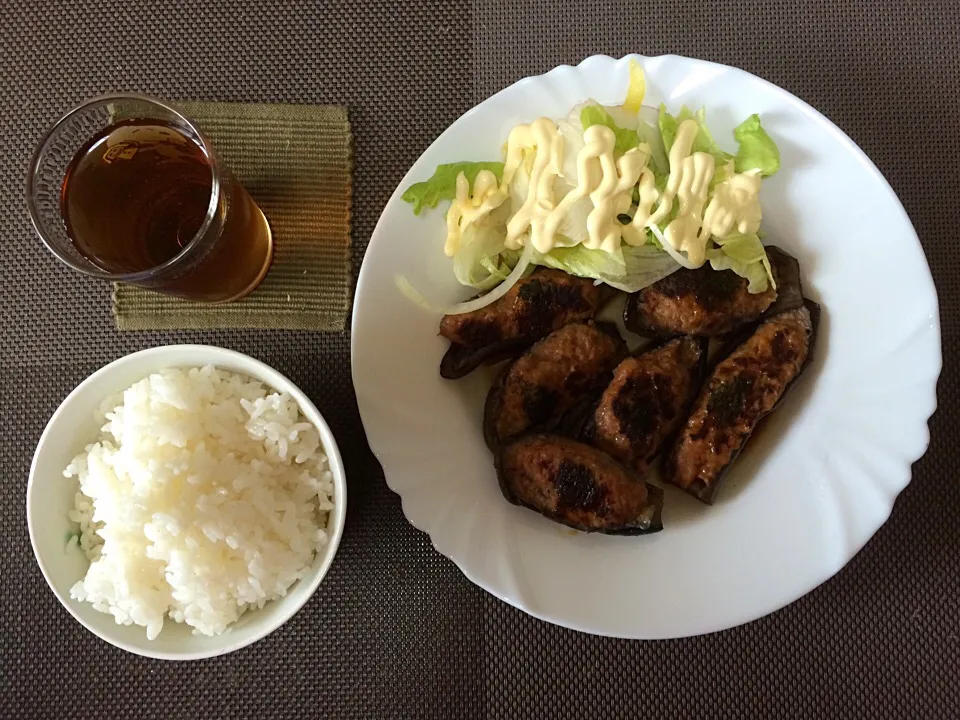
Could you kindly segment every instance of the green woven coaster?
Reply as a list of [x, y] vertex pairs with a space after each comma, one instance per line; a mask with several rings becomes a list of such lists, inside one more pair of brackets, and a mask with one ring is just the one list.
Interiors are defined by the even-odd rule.
[[175, 104], [205, 132], [219, 155], [267, 216], [274, 236], [274, 260], [262, 284], [244, 299], [223, 305], [202, 304], [163, 295], [130, 285], [115, 284], [113, 295], [113, 314], [119, 330], [246, 328], [342, 331], [346, 323], [351, 289], [350, 234], [353, 159], [352, 138], [346, 108], [335, 106], [319, 106], [194, 102], [180, 102]]

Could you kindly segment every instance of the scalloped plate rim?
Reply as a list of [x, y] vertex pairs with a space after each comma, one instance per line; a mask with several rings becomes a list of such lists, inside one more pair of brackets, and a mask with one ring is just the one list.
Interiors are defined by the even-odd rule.
[[[862, 536], [840, 564], [828, 571], [796, 597], [772, 605], [763, 613], [747, 613], [737, 621], [684, 633], [640, 635], [599, 630], [527, 607], [523, 601], [502, 592], [484, 581], [466, 564], [454, 557], [454, 552], [443, 547], [442, 538], [433, 537], [427, 524], [412, 520], [411, 503], [415, 501], [414, 493], [402, 494], [384, 463], [390, 453], [387, 444], [370, 438], [368, 423], [360, 406], [361, 419], [372, 451], [382, 465], [387, 486], [400, 496], [404, 516], [417, 529], [428, 534], [435, 549], [455, 563], [466, 578], [495, 597], [538, 619], [582, 632], [626, 639], [668, 639], [708, 634], [736, 627], [767, 616], [795, 602], [833, 577], [855, 557], [889, 518], [897, 498], [912, 480], [912, 465], [926, 452], [930, 441], [928, 421], [937, 409], [937, 382], [942, 369], [942, 345], [938, 298], [931, 273], [913, 224], [892, 187], [870, 158], [842, 129], [809, 104], [771, 82], [737, 67], [674, 54], [651, 56], [631, 54], [618, 58], [600, 54], [586, 57], [577, 66], [562, 64], [540, 75], [524, 77], [495, 93], [469, 109], [433, 140], [412, 165], [389, 198], [370, 238], [358, 276], [351, 326], [351, 357], [353, 381], [356, 387], [357, 325], [364, 304], [361, 300], [369, 251], [381, 242], [386, 242], [384, 226], [387, 209], [399, 202], [406, 187], [416, 181], [422, 158], [443, 145], [455, 125], [469, 122], [485, 104], [522, 87], [568, 71], [583, 71], [585, 66], [606, 62], [621, 64], [633, 58], [643, 61], [669, 61], [694, 62], [700, 65], [743, 76], [761, 85], [814, 120], [856, 156], [865, 171], [881, 183], [885, 192], [894, 202], [895, 210], [906, 224], [924, 262], [927, 283], [933, 305], [928, 321], [935, 338], [936, 361], [930, 368], [929, 396], [924, 400], [922, 441], [907, 453], [905, 467], [891, 493], [883, 492], [888, 501], [883, 517], [870, 532]], [[359, 407], [361, 394], [357, 392]]]

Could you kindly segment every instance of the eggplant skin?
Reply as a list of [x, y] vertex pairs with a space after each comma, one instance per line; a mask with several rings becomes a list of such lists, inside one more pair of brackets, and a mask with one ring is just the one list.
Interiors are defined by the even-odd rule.
[[819, 319], [819, 306], [807, 300], [802, 307], [781, 313], [762, 322], [748, 338], [715, 366], [694, 404], [692, 412], [678, 434], [667, 454], [663, 469], [664, 480], [680, 487], [706, 503], [712, 504], [723, 477], [744, 448], [760, 421], [773, 411], [809, 364], [813, 351]]
[[765, 318], [790, 310], [796, 309], [804, 305], [799, 263], [796, 258], [787, 253], [777, 246], [770, 245], [765, 248], [777, 286], [777, 293], [776, 300], [765, 312], [763, 316]]
[[482, 365], [495, 363], [510, 359], [521, 353], [536, 341], [525, 337], [521, 337], [475, 348], [469, 347], [455, 343], [451, 344], [441, 360], [440, 369], [440, 376], [446, 379], [458, 379], [465, 376]]
[[[660, 281], [629, 296], [624, 309], [624, 324], [628, 330], [647, 337], [671, 337], [679, 335], [693, 335], [699, 337], [715, 337], [725, 335], [760, 318], [774, 303], [779, 293], [772, 286], [762, 293], [748, 293], [748, 281], [729, 270], [715, 271], [708, 263], [696, 269], [680, 269]], [[773, 252], [785, 271], [791, 272], [791, 261], [795, 264], [795, 260], [778, 248], [772, 247]], [[793, 307], [799, 306], [799, 268], [795, 274], [798, 300]], [[778, 286], [777, 265], [771, 256], [773, 273]]]
[[443, 316], [438, 333], [452, 342], [441, 362], [440, 373], [443, 378], [453, 379], [462, 377], [481, 365], [514, 357], [542, 337], [567, 324], [592, 319], [613, 293], [608, 286], [596, 286], [592, 280], [576, 277], [555, 269], [538, 268], [535, 272], [519, 281], [503, 297], [486, 307], [467, 313]]
[[557, 425], [568, 411], [586, 397], [595, 397], [610, 381], [614, 369], [626, 354], [626, 346], [615, 326], [602, 323], [573, 323], [560, 328], [538, 342], [506, 368], [499, 376], [488, 394], [484, 415], [484, 437], [492, 451], [503, 439], [535, 429], [551, 429]]
[[515, 437], [504, 443], [498, 453], [496, 466], [501, 489], [506, 499], [512, 503], [531, 509], [558, 523], [586, 532], [627, 535], [647, 534], [661, 530], [662, 491], [648, 484], [597, 448], [559, 435], [537, 433]]
[[621, 362], [614, 372], [612, 381], [603, 392], [593, 411], [585, 435], [588, 441], [644, 477], [667, 440], [676, 433], [689, 412], [703, 379], [707, 356], [707, 341], [684, 335]]

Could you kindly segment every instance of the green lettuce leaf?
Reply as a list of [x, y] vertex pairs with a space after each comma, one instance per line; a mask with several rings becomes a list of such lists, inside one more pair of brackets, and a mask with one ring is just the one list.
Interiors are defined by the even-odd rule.
[[714, 156], [717, 160], [717, 166], [724, 165], [732, 159], [731, 155], [721, 149], [714, 139], [706, 124], [705, 113], [705, 108], [699, 108], [696, 112], [694, 117], [697, 121], [699, 126], [699, 131], [693, 145], [694, 152], [705, 152]]
[[614, 132], [616, 139], [614, 151], [617, 156], [621, 155], [630, 149], [635, 148], [639, 145], [639, 137], [637, 131], [622, 128], [617, 125], [610, 113], [601, 106], [591, 104], [582, 109], [580, 115], [581, 124], [584, 130], [594, 125], [603, 125], [609, 128]]
[[749, 281], [748, 292], [754, 294], [764, 292], [768, 287], [768, 274], [761, 261], [749, 264], [740, 263], [726, 255], [719, 249], [715, 248], [707, 251], [711, 266], [715, 271], [732, 270], [738, 275], [745, 278]]
[[679, 119], [667, 112], [665, 105], [661, 103], [659, 111], [659, 116], [658, 123], [664, 147], [668, 154], [675, 140], [679, 123]]
[[[559, 247], [546, 254], [534, 253], [532, 262], [537, 265], [562, 270], [570, 274], [600, 281], [628, 293], [639, 291], [672, 273], [680, 267], [669, 255], [650, 244], [635, 247], [624, 244], [618, 252], [610, 253], [597, 249], [589, 249], [581, 245], [569, 247]], [[502, 273], [515, 266], [520, 255], [519, 251], [504, 250], [498, 259]]]
[[667, 254], [651, 245], [635, 246], [623, 245], [618, 253], [610, 253], [597, 249], [589, 249], [581, 245], [568, 248], [557, 248], [545, 255], [535, 254], [533, 261], [537, 264], [562, 270], [570, 274], [600, 281], [628, 293], [636, 292], [654, 283], [679, 269], [679, 265]]
[[704, 152], [714, 156], [718, 168], [729, 162], [734, 157], [720, 148], [707, 128], [705, 120], [705, 112], [703, 107], [694, 113], [684, 105], [676, 117], [667, 112], [665, 105], [661, 104], [659, 116], [659, 126], [664, 145], [668, 154], [676, 137], [677, 131], [680, 124], [685, 121], [691, 119], [696, 121], [698, 125], [698, 132], [693, 143], [692, 152]]
[[734, 130], [734, 136], [740, 145], [735, 158], [735, 166], [736, 172], [744, 172], [748, 170], [759, 169], [762, 176], [770, 176], [780, 169], [780, 155], [778, 147], [762, 127], [759, 116], [754, 114], [749, 117]]
[[650, 245], [659, 251], [663, 252], [663, 247], [661, 243], [657, 237], [649, 230], [647, 230], [646, 235], [646, 243]]
[[638, 125], [637, 134], [641, 142], [645, 142], [651, 147], [651, 155], [648, 165], [655, 177], [658, 189], [662, 190], [666, 183], [669, 171], [669, 163], [664, 150], [663, 141], [658, 128], [641, 119]]
[[760, 260], [766, 256], [765, 250], [757, 234], [735, 234], [722, 238], [714, 238], [715, 242], [719, 245], [725, 254], [738, 262], [749, 264]]
[[770, 266], [764, 247], [756, 234], [730, 236], [723, 239], [714, 239], [720, 247], [708, 249], [706, 255], [714, 271], [731, 270], [749, 281], [748, 293], [762, 293], [774, 282]]
[[403, 200], [412, 204], [415, 215], [419, 215], [424, 207], [436, 207], [441, 200], [454, 200], [456, 191], [456, 179], [462, 171], [472, 187], [480, 170], [488, 170], [494, 173], [500, 182], [504, 166], [503, 162], [460, 162], [450, 164], [443, 164], [438, 166], [433, 176], [428, 180], [411, 185], [402, 196]]

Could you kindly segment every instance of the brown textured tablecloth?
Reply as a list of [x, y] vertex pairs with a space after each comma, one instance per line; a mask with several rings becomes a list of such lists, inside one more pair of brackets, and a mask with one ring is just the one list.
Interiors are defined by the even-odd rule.
[[[150, 2], [146, 0], [4, 3], [0, 7], [0, 116], [5, 151], [0, 170], [0, 330], [3, 376], [0, 392], [0, 512], [9, 536], [0, 546], [0, 718], [508, 718], [655, 717], [659, 718], [960, 718], [960, 426], [958, 372], [960, 281], [956, 231], [960, 224], [960, 5], [953, 0], [903, 2], [845, 0], [612, 3], [410, 2]], [[898, 192], [922, 239], [940, 294], [945, 360], [931, 446], [885, 527], [839, 575], [800, 601], [765, 619], [713, 636], [669, 642], [627, 642], [581, 635], [531, 619], [474, 587], [405, 520], [364, 440], [349, 376], [349, 336], [271, 331], [117, 333], [112, 324], [108, 286], [69, 273], [45, 252], [32, 234], [22, 198], [28, 154], [46, 126], [64, 110], [96, 92], [130, 89], [178, 99], [344, 104], [350, 109], [356, 144], [354, 263], [358, 265], [380, 210], [407, 168], [437, 134], [469, 107], [516, 79], [599, 52], [620, 55], [630, 52], [686, 54], [734, 64], [765, 77], [813, 104], [849, 133], [876, 162]], [[152, 661], [127, 654], [94, 638], [62, 609], [40, 575], [30, 550], [23, 507], [30, 456], [43, 426], [61, 399], [91, 371], [122, 354], [151, 345], [187, 341], [214, 343], [253, 354], [287, 374], [309, 394], [329, 421], [345, 458], [351, 496], [347, 528], [333, 569], [312, 601], [278, 633], [224, 658], [185, 664]]]

